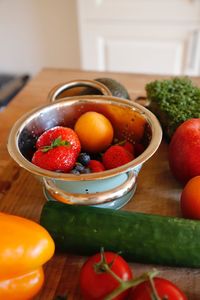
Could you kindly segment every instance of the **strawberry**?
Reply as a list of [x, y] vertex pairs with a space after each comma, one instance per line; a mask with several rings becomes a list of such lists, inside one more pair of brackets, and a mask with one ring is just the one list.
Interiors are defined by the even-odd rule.
[[129, 162], [134, 159], [134, 158], [133, 154], [126, 150], [123, 146], [117, 145], [112, 145], [114, 146], [110, 146], [103, 155], [103, 159], [102, 157], [104, 167], [107, 169], [112, 169], [123, 165]]
[[38, 139], [36, 143], [36, 148], [38, 149], [42, 147], [49, 146], [58, 138], [61, 137], [62, 140], [65, 141], [69, 142], [77, 154], [77, 157], [79, 154], [81, 149], [81, 145], [78, 137], [74, 130], [68, 127], [56, 126], [44, 132]]
[[124, 145], [123, 143], [123, 148], [124, 148], [128, 151], [134, 155], [134, 146], [131, 142], [127, 141], [125, 141]]
[[52, 171], [69, 172], [74, 166], [76, 162], [77, 155], [75, 151], [70, 143], [61, 139], [61, 137], [59, 137], [55, 140], [54, 140], [50, 146], [45, 146], [41, 148], [38, 149], [34, 154], [32, 158], [32, 163], [44, 169], [50, 170]]
[[91, 171], [92, 172], [100, 172], [105, 170], [105, 167], [104, 166], [100, 161], [96, 160], [90, 160], [90, 161], [87, 166]]

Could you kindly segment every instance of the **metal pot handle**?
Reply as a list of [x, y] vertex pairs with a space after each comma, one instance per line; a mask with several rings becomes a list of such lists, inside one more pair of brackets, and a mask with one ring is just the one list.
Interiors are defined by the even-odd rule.
[[128, 175], [127, 180], [120, 185], [112, 189], [108, 190], [104, 192], [91, 193], [83, 194], [78, 193], [76, 194], [69, 193], [63, 190], [58, 188], [54, 182], [51, 179], [43, 177], [43, 179], [44, 185], [49, 194], [55, 199], [61, 202], [68, 204], [90, 205], [95, 205], [103, 203], [112, 201], [127, 194], [133, 187], [136, 181], [136, 175], [134, 171], [130, 171], [126, 174]]
[[91, 87], [101, 92], [102, 95], [107, 96], [112, 96], [112, 94], [108, 88], [103, 84], [97, 81], [93, 80], [73, 80], [75, 81], [70, 81], [66, 83], [55, 86], [50, 92], [48, 96], [49, 101], [52, 102], [53, 102], [59, 99], [63, 99], [62, 98], [58, 98], [59, 95], [65, 91], [75, 87]]

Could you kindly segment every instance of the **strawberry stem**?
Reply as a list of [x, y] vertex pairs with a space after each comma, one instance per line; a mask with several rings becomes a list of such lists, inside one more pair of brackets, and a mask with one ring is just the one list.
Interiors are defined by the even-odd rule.
[[122, 146], [126, 143], [126, 140], [121, 140], [123, 141], [119, 141], [119, 142], [115, 144], [119, 145], [123, 145]]
[[42, 152], [47, 152], [52, 149], [59, 146], [69, 146], [70, 144], [71, 143], [65, 140], [62, 140], [62, 136], [60, 136], [57, 138], [53, 141], [52, 141], [51, 145], [46, 146], [42, 147]]

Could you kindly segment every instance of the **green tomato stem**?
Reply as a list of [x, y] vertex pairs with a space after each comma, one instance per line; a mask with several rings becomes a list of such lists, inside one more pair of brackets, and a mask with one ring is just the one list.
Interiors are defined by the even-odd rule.
[[[126, 281], [122, 281], [120, 278], [120, 284], [117, 288], [104, 298], [104, 300], [111, 300], [118, 296], [119, 295], [123, 292], [130, 288], [135, 286], [151, 278], [155, 277], [158, 273], [157, 269], [152, 271], [147, 273], [145, 273], [138, 277], [137, 278]], [[155, 293], [156, 300], [160, 300], [160, 299]], [[111, 272], [110, 274], [112, 275]]]
[[[108, 273], [120, 283], [124, 282], [123, 281], [118, 275], [111, 270], [111, 267], [114, 262], [115, 259], [113, 259], [113, 260], [109, 265], [107, 262], [104, 254], [104, 250], [105, 249], [101, 248], [101, 258], [100, 262], [95, 264], [94, 266], [94, 270], [98, 273], [99, 272], [106, 272]], [[119, 254], [116, 254], [116, 258], [117, 256]]]
[[123, 284], [124, 282], [117, 274], [112, 271], [108, 265], [104, 265], [105, 271], [110, 274], [111, 274], [111, 276], [117, 280], [120, 284]]
[[153, 294], [154, 299], [157, 300], [162, 300], [159, 296], [156, 289], [153, 278], [153, 276], [149, 276], [149, 279], [151, 287]]

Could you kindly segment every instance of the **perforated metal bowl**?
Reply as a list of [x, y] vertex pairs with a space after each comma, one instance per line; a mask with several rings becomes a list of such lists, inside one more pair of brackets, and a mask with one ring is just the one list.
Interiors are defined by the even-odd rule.
[[[136, 179], [142, 164], [152, 156], [159, 146], [162, 137], [162, 133], [160, 125], [157, 119], [149, 110], [134, 102], [110, 96], [108, 90], [103, 90], [104, 95], [97, 95], [65, 97], [58, 100], [54, 97], [56, 89], [50, 93], [50, 98], [57, 101], [33, 110], [25, 115], [15, 123], [10, 133], [8, 141], [8, 150], [11, 156], [19, 165], [33, 174], [38, 176], [43, 183], [44, 193], [48, 200], [57, 200], [68, 204], [89, 205], [98, 205], [99, 207], [120, 208], [132, 198], [136, 187]], [[102, 172], [76, 175], [69, 173], [62, 173], [49, 171], [41, 168], [31, 163], [31, 159], [35, 149], [35, 144], [38, 137], [46, 130], [58, 125], [73, 128], [76, 121], [81, 115], [88, 111], [95, 111], [104, 114], [111, 122], [114, 129], [114, 135], [117, 139], [122, 140], [127, 139], [134, 143], [142, 140], [146, 147], [145, 151], [132, 161], [120, 167]]]

